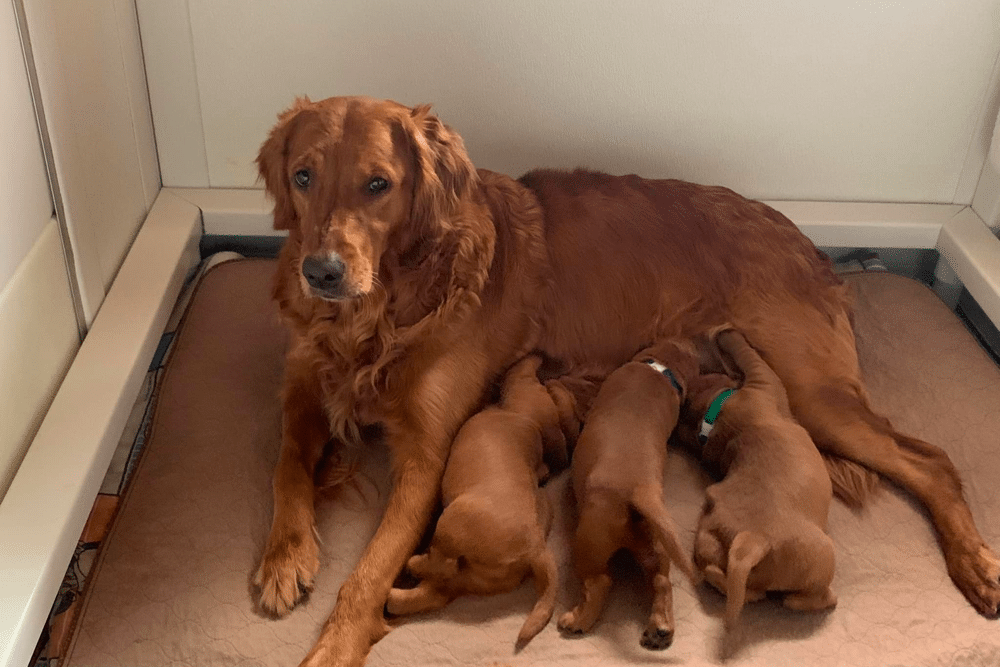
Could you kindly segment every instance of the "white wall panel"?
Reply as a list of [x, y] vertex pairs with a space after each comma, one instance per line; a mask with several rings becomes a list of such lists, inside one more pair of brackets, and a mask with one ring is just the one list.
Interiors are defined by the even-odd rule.
[[45, 226], [41, 235], [17, 270], [0, 293], [0, 499], [2, 499], [79, 345], [79, 339], [57, 223], [53, 217]]
[[206, 187], [210, 185], [202, 126], [189, 14], [186, 0], [135, 0], [141, 26], [143, 50], [163, 183], [165, 187]]
[[28, 79], [19, 39], [17, 24], [12, 4], [0, 2], [0, 120], [0, 232], [0, 289], [5, 285], [36, 241], [52, 215], [53, 209], [32, 102]]
[[[994, 62], [991, 76], [985, 83], [986, 87], [984, 91], [980, 113], [974, 128], [963, 168], [958, 181], [954, 202], [966, 205], [972, 204], [984, 165], [988, 161], [993, 128], [1000, 110], [1000, 54]], [[1000, 15], [994, 28], [1000, 34]]]
[[136, 33], [127, 30], [130, 19], [127, 3], [120, 0], [85, 0], [77, 2], [38, 0], [24, 3], [42, 99], [51, 140], [53, 156], [71, 241], [86, 320], [91, 322], [159, 186], [151, 157], [153, 149], [148, 108], [139, 73], [141, 53]]
[[135, 145], [143, 188], [144, 204], [147, 211], [152, 205], [159, 191], [161, 182], [143, 56], [135, 0], [114, 0], [114, 6], [118, 24], [118, 32], [133, 128]]
[[160, 192], [94, 324], [56, 396], [0, 506], [0, 571], [4, 576], [0, 593], [0, 639], [0, 666], [27, 665], [105, 473], [167, 321], [184, 282], [199, 259], [200, 216], [197, 208], [172, 195]]
[[[977, 143], [993, 66], [1000, 51], [1000, 0], [927, 0], [832, 3], [822, 0], [769, 0], [717, 2], [565, 0], [482, 3], [453, 0], [426, 3], [391, 0], [376, 4], [341, 0], [303, 0], [293, 3], [228, 0], [161, 0], [189, 14], [197, 86], [194, 96], [200, 106], [203, 143], [192, 139], [194, 132], [158, 136], [160, 146], [176, 138], [191, 142], [178, 152], [193, 156], [205, 148], [211, 187], [253, 187], [253, 158], [276, 114], [302, 92], [317, 98], [338, 94], [369, 94], [409, 103], [434, 102], [442, 117], [461, 132], [477, 165], [516, 174], [537, 165], [586, 166], [726, 184], [752, 196], [787, 199], [953, 202], [959, 189], [967, 200], [984, 153]], [[187, 58], [187, 42], [176, 46], [178, 63]], [[143, 21], [144, 35], [159, 29]], [[164, 161], [165, 173], [182, 164]]]

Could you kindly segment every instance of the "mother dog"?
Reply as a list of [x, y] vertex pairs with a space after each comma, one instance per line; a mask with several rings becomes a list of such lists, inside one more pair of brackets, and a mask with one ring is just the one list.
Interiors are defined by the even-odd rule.
[[286, 615], [312, 583], [319, 564], [314, 528], [314, 481], [318, 467], [377, 427], [393, 454], [394, 485], [383, 520], [356, 567], [341, 589], [335, 609], [304, 665], [362, 665], [371, 646], [388, 631], [382, 609], [394, 579], [418, 543], [433, 510], [450, 442], [461, 425], [480, 405], [493, 380], [524, 355], [536, 349], [573, 371], [608, 373], [661, 334], [675, 312], [701, 298], [709, 316], [698, 328], [732, 321], [786, 384], [792, 411], [824, 452], [876, 471], [912, 492], [926, 507], [937, 530], [952, 579], [979, 612], [995, 617], [1000, 600], [1000, 562], [981, 538], [962, 495], [958, 473], [942, 449], [896, 432], [885, 418], [872, 413], [860, 377], [846, 289], [817, 249], [782, 214], [724, 188], [585, 172], [534, 171], [517, 180], [473, 167], [460, 137], [422, 106], [413, 109], [388, 101], [344, 96], [313, 103], [303, 98], [283, 114], [260, 151], [257, 165], [275, 205], [274, 226], [290, 233], [281, 255], [274, 293], [292, 336], [285, 369], [281, 452], [273, 480], [275, 516], [256, 579], [265, 611]]

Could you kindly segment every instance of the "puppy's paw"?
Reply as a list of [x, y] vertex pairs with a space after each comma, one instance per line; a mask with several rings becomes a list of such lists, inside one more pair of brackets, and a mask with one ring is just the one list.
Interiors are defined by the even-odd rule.
[[653, 626], [649, 626], [645, 630], [640, 641], [640, 645], [649, 650], [664, 650], [671, 646], [674, 637], [674, 633], [673, 629]]
[[260, 606], [264, 612], [280, 618], [286, 616], [291, 610], [312, 588], [315, 575], [319, 568], [319, 548], [312, 531], [281, 538], [270, 537], [259, 567], [254, 578], [254, 583], [260, 592]]
[[790, 609], [800, 611], [818, 611], [832, 608], [836, 606], [837, 602], [837, 597], [829, 588], [822, 591], [817, 591], [789, 593], [784, 596], [783, 601], [784, 606]]
[[568, 636], [578, 636], [583, 634], [589, 630], [589, 626], [584, 627], [578, 608], [565, 613], [558, 619], [557, 626], [560, 631]]
[[429, 559], [427, 554], [417, 554], [409, 558], [406, 565], [406, 570], [413, 576], [421, 579], [428, 576], [428, 565]]
[[703, 568], [703, 581], [723, 595], [726, 595], [727, 586], [726, 579], [726, 575], [716, 564], [709, 564]]

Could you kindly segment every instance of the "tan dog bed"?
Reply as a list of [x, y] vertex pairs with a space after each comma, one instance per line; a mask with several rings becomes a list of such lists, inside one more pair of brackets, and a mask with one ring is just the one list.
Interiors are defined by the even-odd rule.
[[[362, 456], [361, 492], [347, 491], [318, 508], [323, 563], [311, 598], [283, 621], [268, 620], [255, 613], [248, 580], [261, 553], [271, 517], [270, 476], [279, 448], [279, 389], [284, 339], [269, 297], [274, 263], [263, 259], [228, 262], [212, 270], [199, 285], [166, 372], [146, 452], [92, 576], [72, 647], [61, 667], [201, 665], [295, 665], [304, 656], [334, 604], [336, 592], [377, 525], [386, 495], [387, 453], [376, 446]], [[778, 666], [1000, 665], [1000, 626], [979, 616], [950, 583], [929, 522], [909, 499], [889, 488], [860, 517], [834, 502], [829, 528], [837, 549], [837, 573], [833, 586], [841, 603], [829, 614], [792, 613], [771, 600], [748, 605], [742, 617], [746, 646], [727, 664]], [[938, 297], [917, 282], [888, 274], [868, 273], [850, 278], [857, 288], [857, 328], [863, 369], [876, 407], [903, 430], [946, 448], [962, 475], [972, 512], [988, 543], [1000, 547], [1000, 408], [1000, 371]], [[552, 623], [521, 652], [514, 654], [514, 639], [535, 598], [532, 584], [496, 598], [463, 598], [437, 613], [409, 618], [372, 650], [369, 665], [522, 665], [717, 664], [723, 599], [708, 588], [696, 591], [675, 571], [676, 636], [671, 649], [651, 653], [638, 646], [650, 595], [640, 584], [618, 580], [606, 612], [590, 636], [564, 640]], [[695, 461], [673, 451], [664, 495], [689, 549], [708, 478]], [[567, 561], [573, 502], [564, 473], [546, 487], [558, 510], [550, 542], [563, 562], [557, 616], [576, 600], [578, 586]]]

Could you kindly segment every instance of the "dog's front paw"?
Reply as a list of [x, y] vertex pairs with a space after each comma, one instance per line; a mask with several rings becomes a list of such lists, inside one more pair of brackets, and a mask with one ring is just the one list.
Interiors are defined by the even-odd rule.
[[1000, 559], [986, 545], [981, 545], [977, 549], [969, 550], [954, 548], [945, 553], [950, 576], [956, 585], [974, 607], [986, 617], [993, 618], [1000, 616]]
[[260, 591], [260, 605], [263, 611], [280, 618], [287, 615], [312, 587], [315, 575], [319, 568], [319, 548], [314, 536], [310, 531], [300, 534], [284, 537], [270, 537], [259, 567], [254, 578], [254, 583]]

